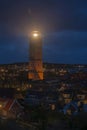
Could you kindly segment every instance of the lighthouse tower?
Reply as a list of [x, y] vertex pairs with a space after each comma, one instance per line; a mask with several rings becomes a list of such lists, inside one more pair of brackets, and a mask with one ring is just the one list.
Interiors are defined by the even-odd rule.
[[29, 50], [29, 68], [28, 79], [31, 80], [43, 80], [43, 70], [42, 55], [42, 37], [40, 33], [41, 32], [35, 31], [33, 31], [30, 35]]

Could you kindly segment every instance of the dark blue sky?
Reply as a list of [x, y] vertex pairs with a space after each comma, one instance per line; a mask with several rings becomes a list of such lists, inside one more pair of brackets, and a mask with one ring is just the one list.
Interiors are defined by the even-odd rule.
[[0, 0], [0, 64], [6, 63], [21, 62], [28, 61], [29, 39], [28, 40], [29, 32], [32, 30], [38, 28], [43, 34], [43, 58], [45, 62], [69, 63], [74, 63], [87, 64], [87, 0]]

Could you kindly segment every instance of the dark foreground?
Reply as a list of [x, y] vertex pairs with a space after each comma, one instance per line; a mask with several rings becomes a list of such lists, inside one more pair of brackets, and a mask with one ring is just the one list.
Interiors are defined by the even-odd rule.
[[15, 120], [2, 120], [1, 118], [0, 123], [0, 130], [32, 130], [30, 128], [26, 126], [16, 122]]
[[43, 119], [40, 119], [39, 122], [31, 122], [27, 121], [27, 122], [24, 120], [16, 120], [0, 119], [0, 130], [87, 130], [87, 113], [80, 113], [79, 115], [75, 116], [69, 116], [57, 113], [53, 113], [55, 112], [51, 113], [48, 115], [47, 113], [47, 117]]

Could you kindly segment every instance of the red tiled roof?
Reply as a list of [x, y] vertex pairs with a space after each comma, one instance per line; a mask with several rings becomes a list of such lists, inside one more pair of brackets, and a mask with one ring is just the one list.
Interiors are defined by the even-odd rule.
[[3, 103], [4, 103], [3, 108], [4, 110], [9, 111], [12, 107], [14, 104], [14, 110], [15, 108], [15, 102], [17, 107], [18, 106], [21, 107], [19, 103], [15, 101], [17, 100], [13, 99], [5, 98], [0, 98], [0, 102]]
[[5, 108], [3, 109], [8, 111], [9, 110], [11, 106], [14, 101], [14, 99], [9, 99], [4, 107]]

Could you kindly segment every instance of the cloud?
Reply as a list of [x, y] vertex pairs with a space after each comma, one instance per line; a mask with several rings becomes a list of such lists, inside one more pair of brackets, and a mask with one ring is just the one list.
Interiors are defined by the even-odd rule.
[[0, 55], [3, 55], [0, 60], [0, 63], [12, 62], [19, 61], [27, 61], [28, 59], [28, 37], [29, 31], [30, 31], [34, 28], [39, 28], [45, 36], [44, 41], [44, 60], [52, 62], [56, 62], [75, 63], [73, 62], [80, 63], [87, 63], [86, 57], [87, 53], [87, 37], [86, 39], [87, 33], [87, 0], [1, 0], [0, 3], [0, 46], [1, 52], [0, 50]]
[[1, 41], [0, 39], [0, 51], [1, 49], [0, 54], [0, 63], [8, 63], [19, 62], [28, 61], [28, 52], [29, 54], [28, 49], [29, 51], [28, 47], [29, 49], [29, 44], [26, 38], [22, 37], [9, 37], [5, 38], [4, 37]]
[[86, 58], [87, 52], [87, 32], [83, 32], [67, 31], [60, 31], [62, 32], [57, 32], [50, 35], [47, 35], [47, 36], [44, 41], [44, 52], [43, 50], [44, 56], [44, 60], [46, 60], [50, 62], [53, 61], [51, 62], [66, 63], [83, 63], [87, 64], [87, 56]]
[[[87, 1], [83, 0], [70, 0], [72, 1], [66, 0], [45, 0], [24, 0], [3, 0], [0, 4], [0, 23], [7, 27], [11, 32], [20, 33], [28, 33], [28, 30], [33, 27], [30, 26], [36, 26], [42, 30], [46, 32], [62, 30], [83, 30], [87, 30], [87, 18], [85, 14], [87, 13], [87, 10], [84, 11], [85, 8], [86, 10]], [[83, 13], [79, 13], [82, 11], [83, 11]]]

